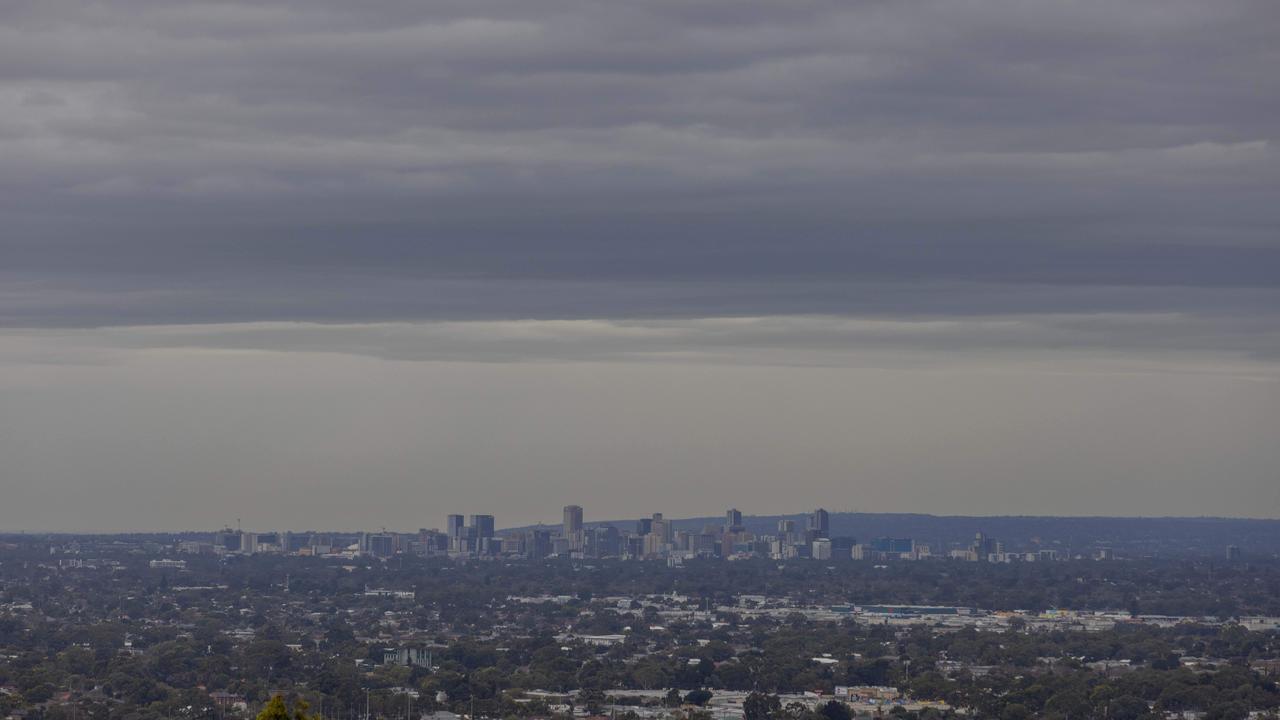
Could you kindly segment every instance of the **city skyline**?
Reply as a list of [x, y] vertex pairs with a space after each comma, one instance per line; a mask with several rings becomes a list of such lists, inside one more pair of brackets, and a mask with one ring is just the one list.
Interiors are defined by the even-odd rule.
[[[820, 506], [804, 516], [803, 531], [794, 519], [780, 519], [762, 532], [748, 528], [743, 514], [736, 508], [726, 510], [722, 525], [705, 521], [699, 529], [689, 525], [697, 519], [684, 519], [685, 529], [675, 529], [676, 520], [657, 513], [631, 521], [598, 521], [586, 524], [582, 505], [565, 505], [560, 527], [541, 524], [532, 527], [498, 529], [493, 515], [448, 513], [443, 530], [423, 527], [415, 532], [363, 531], [354, 535], [329, 531], [259, 531], [228, 527], [213, 533], [211, 543], [188, 538], [174, 545], [179, 553], [201, 555], [240, 555], [275, 554], [318, 556], [334, 559], [369, 557], [386, 560], [398, 555], [448, 558], [461, 561], [507, 559], [541, 560], [550, 558], [593, 559], [662, 560], [673, 566], [688, 560], [711, 559], [734, 560], [766, 557], [776, 560], [921, 560], [944, 559], [1006, 563], [1069, 560], [1071, 551], [1065, 547], [1042, 547], [1039, 540], [1032, 541], [1030, 550], [1006, 550], [1003, 543], [979, 530], [968, 545], [944, 542], [933, 545], [903, 535], [874, 537], [859, 543], [854, 535], [831, 533], [830, 512]], [[1091, 554], [1096, 559], [1114, 559], [1109, 544]], [[1241, 547], [1229, 546], [1226, 553], [1231, 560], [1242, 558]]]
[[1280, 720], [1280, 1], [1276, 0], [804, 0], [800, 2], [533, 0], [0, 0], [0, 720], [1080, 720]]

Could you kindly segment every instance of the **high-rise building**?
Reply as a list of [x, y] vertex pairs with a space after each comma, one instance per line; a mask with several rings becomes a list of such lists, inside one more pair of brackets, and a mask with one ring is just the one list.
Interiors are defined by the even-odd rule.
[[639, 534], [627, 536], [625, 540], [625, 552], [629, 557], [634, 558], [642, 557], [644, 553], [645, 541], [647, 534], [642, 535]]
[[583, 528], [583, 510], [581, 506], [575, 505], [568, 505], [563, 508], [563, 537], [567, 539], [569, 543], [570, 552], [584, 552], [587, 541]]
[[778, 520], [777, 531], [780, 540], [785, 544], [794, 544], [796, 537], [796, 524], [794, 520], [788, 519]]
[[662, 543], [668, 543], [672, 542], [674, 533], [672, 525], [670, 521], [665, 520], [662, 513], [654, 513], [651, 519], [650, 526], [650, 533], [659, 537]]
[[811, 558], [817, 560], [829, 560], [832, 556], [832, 544], [831, 540], [824, 538], [814, 539], [811, 548]]
[[225, 551], [231, 552], [235, 552], [239, 551], [242, 543], [241, 535], [241, 531], [227, 528], [215, 534], [214, 545], [221, 548]]
[[566, 537], [571, 537], [583, 530], [583, 507], [576, 505], [568, 505], [563, 508], [563, 535]]
[[364, 534], [363, 539], [364, 551], [376, 557], [385, 558], [391, 557], [394, 553], [394, 545], [393, 536], [389, 533], [377, 533], [375, 534]]
[[429, 555], [445, 552], [449, 549], [449, 536], [434, 529], [424, 529], [419, 529], [417, 540], [417, 550], [420, 554]]
[[652, 532], [644, 537], [644, 557], [651, 558], [659, 557], [665, 554], [668, 545], [662, 541], [662, 537], [657, 532]]
[[1232, 545], [1227, 547], [1226, 552], [1226, 556], [1228, 560], [1233, 561], [1241, 560], [1242, 552], [1239, 546]]
[[472, 515], [470, 518], [470, 525], [474, 530], [474, 535], [477, 540], [482, 539], [495, 537], [495, 519], [493, 515]]
[[545, 558], [552, 553], [552, 545], [551, 532], [547, 530], [536, 529], [531, 531], [527, 550], [527, 554], [534, 559], [540, 559]]
[[465, 525], [464, 516], [460, 514], [449, 514], [447, 520], [446, 531], [449, 538], [458, 538], [462, 536]]
[[301, 533], [285, 532], [282, 536], [281, 543], [283, 552], [294, 553], [311, 546], [311, 534], [305, 532]]
[[829, 538], [830, 532], [829, 513], [824, 509], [818, 508], [809, 515], [807, 530], [812, 539], [823, 538]]
[[993, 555], [998, 556], [1004, 553], [1003, 545], [996, 539], [988, 536], [980, 532], [975, 534], [975, 540], [971, 549], [977, 560], [984, 561], [990, 560]]
[[622, 551], [621, 544], [621, 535], [615, 527], [611, 526], [595, 527], [585, 535], [586, 539], [584, 550], [590, 556], [599, 558], [608, 557], [614, 557], [620, 555]]
[[731, 508], [726, 513], [726, 532], [740, 532], [743, 528], [742, 513], [735, 508]]
[[643, 518], [637, 521], [635, 535], [642, 537], [652, 532], [652, 518]]

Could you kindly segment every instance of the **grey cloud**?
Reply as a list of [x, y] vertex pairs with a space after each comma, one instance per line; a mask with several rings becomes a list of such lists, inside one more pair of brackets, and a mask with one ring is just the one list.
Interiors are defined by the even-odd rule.
[[755, 5], [715, 0], [629, 4], [570, 1], [179, 3], [130, 0], [104, 5], [45, 0], [6, 3], [0, 14], [0, 324], [34, 326], [279, 320], [344, 321], [801, 314], [938, 315], [998, 312], [1151, 312], [1272, 316], [1280, 273], [1277, 136], [1280, 83], [1272, 70], [1280, 11], [1266, 1], [1190, 2], [807, 2]]
[[823, 316], [788, 316], [642, 320], [549, 320], [328, 324], [277, 322], [119, 327], [94, 329], [0, 331], [0, 365], [110, 364], [136, 353], [154, 350], [227, 351], [350, 355], [393, 361], [514, 363], [598, 362], [839, 367], [995, 368], [1078, 373], [1113, 371], [1159, 373], [1210, 373], [1280, 380], [1274, 363], [1280, 359], [1280, 338], [1265, 321], [1147, 313], [1130, 315], [1012, 315], [904, 320]]

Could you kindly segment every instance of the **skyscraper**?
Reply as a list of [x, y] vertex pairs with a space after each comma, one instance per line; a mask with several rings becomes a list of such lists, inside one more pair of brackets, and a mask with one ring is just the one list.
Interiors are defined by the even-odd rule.
[[654, 513], [651, 522], [651, 534], [658, 536], [664, 544], [672, 541], [674, 529], [670, 521], [665, 520], [662, 513]]
[[362, 542], [364, 546], [363, 550], [372, 555], [383, 558], [391, 557], [394, 553], [393, 536], [388, 533], [379, 533], [373, 534], [365, 533], [362, 537]]
[[569, 552], [581, 552], [585, 550], [586, 538], [583, 528], [583, 507], [576, 505], [568, 505], [563, 508], [563, 536], [568, 542]]
[[1001, 543], [994, 538], [989, 537], [980, 532], [975, 535], [975, 540], [971, 549], [976, 559], [984, 561], [989, 560], [991, 555], [997, 555], [1003, 553], [1003, 547]]
[[552, 544], [551, 533], [547, 530], [536, 529], [530, 532], [529, 544], [526, 551], [529, 557], [533, 559], [541, 559], [546, 557], [552, 553]]
[[465, 524], [463, 515], [459, 514], [449, 514], [447, 520], [447, 533], [450, 538], [458, 538], [462, 536]]
[[794, 520], [786, 519], [778, 520], [777, 529], [777, 534], [784, 542], [789, 543], [794, 542], [796, 535], [796, 525]]
[[493, 515], [472, 515], [470, 518], [471, 521], [470, 525], [474, 530], [474, 534], [477, 539], [487, 538], [491, 538], [495, 536], [495, 520]]
[[742, 517], [742, 513], [735, 508], [731, 508], [726, 513], [726, 532], [740, 532], [743, 528]]
[[832, 543], [829, 539], [819, 538], [812, 542], [810, 555], [812, 559], [819, 560], [829, 560], [832, 556]]
[[829, 514], [825, 509], [819, 508], [809, 515], [807, 529], [812, 538], [828, 538], [830, 533]]
[[572, 537], [581, 532], [583, 528], [583, 507], [576, 505], [566, 505], [563, 510], [563, 533], [565, 537]]

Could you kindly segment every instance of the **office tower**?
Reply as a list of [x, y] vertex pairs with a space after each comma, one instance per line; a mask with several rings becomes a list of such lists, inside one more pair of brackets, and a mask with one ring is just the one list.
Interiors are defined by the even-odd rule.
[[972, 549], [977, 559], [983, 561], [990, 559], [990, 556], [1002, 554], [1004, 550], [1002, 544], [994, 538], [989, 537], [980, 532], [975, 534], [975, 539]]
[[740, 532], [743, 528], [742, 513], [735, 508], [731, 508], [726, 513], [726, 532]]
[[829, 514], [825, 509], [819, 508], [809, 515], [807, 530], [812, 539], [823, 538], [828, 538], [830, 533]]
[[364, 539], [366, 552], [377, 557], [384, 558], [390, 557], [394, 554], [393, 537], [390, 533], [379, 533], [375, 534], [366, 534]]
[[779, 538], [784, 544], [791, 544], [795, 542], [796, 536], [796, 524], [794, 520], [786, 519], [778, 520], [777, 530]]
[[563, 533], [564, 537], [572, 537], [583, 530], [583, 507], [576, 505], [569, 505], [564, 507], [563, 512]]
[[311, 533], [301, 533], [285, 532], [282, 538], [282, 550], [289, 553], [295, 553], [303, 549], [311, 546]]
[[253, 554], [257, 552], [257, 535], [253, 533], [240, 533], [240, 545], [239, 552], [246, 554]]
[[660, 557], [666, 553], [667, 545], [662, 541], [662, 537], [656, 532], [652, 532], [644, 537], [644, 556], [648, 558]]
[[446, 530], [448, 537], [452, 539], [461, 537], [463, 533], [463, 528], [465, 527], [464, 516], [460, 514], [450, 514], [447, 518]]
[[242, 543], [241, 535], [240, 531], [227, 528], [215, 534], [214, 545], [219, 547], [226, 551], [233, 552], [239, 551]]
[[470, 525], [474, 530], [474, 534], [477, 539], [491, 538], [495, 536], [495, 520], [493, 515], [472, 515], [470, 518]]
[[552, 544], [551, 531], [538, 529], [531, 532], [529, 552], [530, 556], [535, 559], [544, 559], [552, 553]]
[[820, 538], [814, 540], [811, 547], [811, 558], [817, 560], [829, 560], [832, 556], [832, 542], [828, 539]]
[[617, 556], [621, 554], [621, 534], [613, 525], [594, 528], [586, 533], [586, 541], [584, 549], [590, 556], [600, 558]]
[[449, 545], [449, 536], [434, 529], [420, 529], [418, 533], [419, 553], [426, 555], [432, 555], [443, 552], [447, 552]]
[[1228, 560], [1233, 561], [1240, 560], [1242, 556], [1242, 552], [1239, 546], [1232, 545], [1227, 547], [1226, 552], [1226, 556]]
[[654, 513], [650, 523], [650, 533], [659, 537], [662, 543], [670, 543], [673, 538], [673, 528], [671, 522], [664, 520], [662, 513]]
[[635, 534], [642, 537], [652, 532], [652, 519], [648, 518], [643, 518], [637, 521]]
[[587, 541], [583, 528], [583, 510], [581, 506], [569, 505], [563, 508], [563, 523], [562, 536], [568, 540], [570, 552], [584, 552]]

